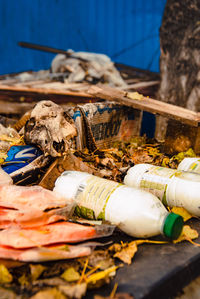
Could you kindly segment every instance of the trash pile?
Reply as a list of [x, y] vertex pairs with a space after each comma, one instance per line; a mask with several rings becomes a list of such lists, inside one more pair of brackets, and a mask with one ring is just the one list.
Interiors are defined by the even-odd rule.
[[[11, 127], [0, 126], [0, 249], [0, 294], [5, 297], [14, 296], [18, 298], [41, 298], [48, 296], [63, 298], [83, 298], [87, 289], [98, 287], [108, 282], [115, 276], [117, 268], [123, 266], [122, 262], [130, 265], [139, 245], [146, 243], [154, 243], [163, 244], [198, 238], [198, 233], [182, 222], [194, 216], [199, 216], [198, 199], [198, 192], [200, 185], [200, 175], [191, 172], [199, 171], [199, 161], [192, 149], [173, 155], [166, 155], [163, 151], [163, 144], [147, 138], [135, 136], [136, 119], [140, 119], [140, 114], [134, 110], [109, 102], [80, 105], [66, 109], [50, 101], [40, 101], [36, 106]], [[145, 239], [160, 235], [160, 240]], [[128, 235], [132, 238], [127, 242], [122, 239]], [[114, 243], [115, 236], [118, 236], [118, 242]]]
[[16, 80], [19, 82], [23, 82], [43, 80], [47, 81], [51, 80], [56, 81], [54, 80], [60, 81], [66, 84], [79, 83], [85, 83], [94, 84], [101, 83], [106, 84], [113, 87], [126, 88], [127, 84], [126, 83], [113, 63], [109, 57], [103, 54], [92, 53], [84, 52], [74, 52], [70, 50], [67, 55], [62, 54], [58, 54], [52, 61], [51, 66], [49, 70], [43, 70], [36, 72], [24, 72], [17, 75], [11, 77], [7, 76], [7, 80], [9, 79]]

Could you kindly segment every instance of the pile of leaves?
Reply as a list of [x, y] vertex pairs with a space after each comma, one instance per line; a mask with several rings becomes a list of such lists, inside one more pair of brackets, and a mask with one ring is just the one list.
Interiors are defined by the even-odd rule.
[[[86, 295], [87, 290], [100, 287], [105, 284], [110, 282], [116, 274], [117, 269], [125, 264], [131, 264], [139, 246], [146, 243], [151, 244], [165, 244], [169, 242], [168, 240], [138, 240], [130, 239], [127, 241], [118, 233], [118, 241], [111, 245], [107, 245], [104, 249], [96, 249], [89, 257], [66, 261], [50, 262], [35, 264], [14, 262], [3, 260], [0, 261], [0, 298], [13, 298], [22, 299], [30, 298], [34, 299], [49, 298], [81, 298]], [[75, 150], [74, 155], [89, 166], [97, 171], [100, 176], [120, 182], [123, 182], [124, 177], [128, 169], [132, 166], [139, 163], [148, 163], [164, 167], [177, 168], [178, 164], [186, 157], [196, 157], [192, 149], [173, 156], [164, 154], [163, 144], [158, 143], [154, 140], [150, 140], [145, 137], [137, 137], [128, 142], [118, 142], [114, 144], [112, 148], [104, 149], [97, 149], [92, 153], [87, 149], [81, 151]], [[186, 241], [199, 246], [191, 240], [198, 238], [198, 232], [189, 226], [185, 225], [181, 236], [174, 243]], [[192, 217], [184, 209], [172, 210], [172, 211], [182, 215], [186, 221]], [[119, 298], [117, 295], [117, 287], [116, 285], [108, 298]], [[127, 294], [123, 298], [133, 298]], [[99, 299], [104, 297], [98, 296], [94, 296]]]
[[191, 148], [188, 151], [179, 153], [175, 155], [168, 155], [164, 153], [164, 144], [156, 142], [154, 139], [148, 139], [144, 136], [145, 137], [136, 137], [128, 142], [118, 142], [114, 143], [112, 147], [107, 149], [96, 150], [91, 153], [87, 148], [81, 151], [75, 150], [73, 154], [91, 167], [98, 171], [99, 175], [105, 178], [120, 182], [123, 182], [124, 177], [128, 169], [136, 164], [143, 163], [148, 163], [159, 166], [168, 167], [176, 169], [181, 161], [186, 157], [194, 157], [196, 156], [194, 152]]

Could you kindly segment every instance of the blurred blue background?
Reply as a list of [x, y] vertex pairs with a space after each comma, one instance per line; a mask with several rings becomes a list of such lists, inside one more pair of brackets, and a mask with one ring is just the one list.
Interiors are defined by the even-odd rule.
[[55, 55], [38, 51], [21, 48], [16, 44], [20, 41], [30, 42], [62, 49], [72, 49], [76, 51], [86, 51], [102, 53], [109, 55], [113, 61], [137, 67], [154, 71], [159, 71], [159, 57], [160, 53], [159, 36], [159, 29], [166, 0], [33, 0], [0, 0], [0, 74], [30, 70], [48, 69], [54, 56]]

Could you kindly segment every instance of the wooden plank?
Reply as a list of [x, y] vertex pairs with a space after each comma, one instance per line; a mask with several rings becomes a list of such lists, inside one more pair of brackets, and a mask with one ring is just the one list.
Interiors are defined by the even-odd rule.
[[152, 113], [162, 115], [162, 116], [174, 119], [186, 124], [194, 126], [198, 126], [200, 122], [200, 114], [187, 109], [166, 103], [146, 97], [144, 97], [140, 100], [133, 99], [127, 97], [131, 94], [121, 90], [120, 90], [109, 87], [96, 86], [92, 86], [88, 91], [89, 94], [96, 97], [110, 101], [115, 101], [121, 104], [125, 105]]
[[82, 92], [74, 91], [70, 91], [65, 89], [65, 85], [63, 83], [63, 89], [59, 89], [47, 88], [41, 88], [28, 87], [21, 84], [20, 86], [11, 86], [3, 84], [0, 84], [0, 93], [1, 91], [18, 92], [24, 92], [40, 94], [48, 94], [73, 96], [82, 97], [92, 98], [92, 94], [91, 96], [89, 93], [81, 91]]
[[47, 95], [52, 97], [61, 96], [76, 97], [82, 101], [83, 98], [89, 100], [93, 98], [98, 98], [110, 101], [115, 101], [123, 105], [126, 105], [136, 109], [143, 110], [155, 114], [161, 115], [165, 117], [174, 119], [182, 123], [197, 127], [200, 123], [200, 114], [187, 109], [159, 101], [148, 97], [144, 97], [140, 100], [130, 98], [131, 94], [125, 91], [105, 86], [99, 85], [89, 87], [88, 90], [81, 90], [80, 92], [76, 90], [67, 90], [67, 85], [63, 84], [63, 89], [61, 84], [55, 83], [55, 87], [60, 87], [58, 88], [50, 88], [49, 89], [50, 85], [37, 87], [27, 87], [22, 84], [17, 86], [12, 86], [0, 84], [0, 92], [10, 94], [11, 96], [21, 92], [22, 96], [27, 95], [40, 95], [40, 99], [42, 99], [42, 95]]

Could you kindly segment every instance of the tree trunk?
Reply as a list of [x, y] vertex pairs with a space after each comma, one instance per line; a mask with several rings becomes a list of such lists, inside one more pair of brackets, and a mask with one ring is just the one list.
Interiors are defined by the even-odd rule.
[[167, 1], [160, 30], [160, 35], [161, 55], [160, 60], [161, 82], [160, 88], [158, 94], [158, 99], [173, 104], [195, 111], [200, 111], [200, 0], [167, 0]]
[[[191, 110], [200, 112], [200, 0], [167, 0], [167, 1], [160, 30], [160, 41], [161, 51], [160, 62], [161, 82], [157, 97], [159, 100], [170, 103], [175, 105], [184, 107]], [[168, 120], [160, 116], [156, 117], [156, 129], [155, 136], [157, 140], [162, 141], [166, 138], [166, 135]]]

